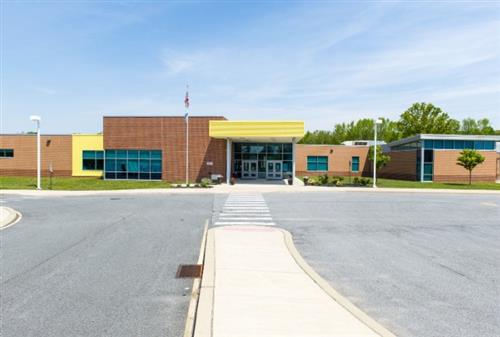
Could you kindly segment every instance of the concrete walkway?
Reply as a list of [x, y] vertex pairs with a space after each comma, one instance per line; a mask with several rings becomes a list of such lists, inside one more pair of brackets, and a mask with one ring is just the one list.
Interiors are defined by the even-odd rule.
[[231, 226], [210, 229], [208, 233], [204, 272], [200, 294], [195, 331], [195, 337], [241, 337], [302, 336], [306, 337], [321, 336], [394, 336], [337, 293], [306, 264], [296, 251], [289, 233], [279, 228], [258, 226]]

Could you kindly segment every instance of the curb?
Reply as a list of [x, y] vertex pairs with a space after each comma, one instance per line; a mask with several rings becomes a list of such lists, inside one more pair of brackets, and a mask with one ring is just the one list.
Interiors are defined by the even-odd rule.
[[194, 337], [211, 337], [213, 334], [213, 321], [214, 301], [215, 279], [215, 245], [214, 232], [212, 229], [208, 231], [207, 235], [205, 251], [205, 258], [203, 268], [203, 276], [201, 282], [200, 294], [196, 316], [194, 332]]
[[396, 336], [362, 311], [346, 298], [338, 292], [324, 279], [310, 267], [308, 263], [304, 260], [294, 245], [293, 238], [290, 232], [280, 228], [276, 228], [283, 232], [285, 244], [292, 257], [303, 271], [326, 293], [355, 317], [364, 324], [382, 337], [396, 337]]
[[[191, 293], [191, 297], [189, 305], [188, 310], [183, 337], [193, 337], [196, 321], [197, 312], [199, 300], [201, 281], [203, 278], [203, 273], [201, 278], [196, 278], [194, 279]], [[197, 263], [204, 265], [206, 245], [207, 240], [208, 224], [208, 220], [206, 220], [204, 227], [203, 234], [200, 246], [200, 251]]]
[[3, 213], [5, 210], [8, 214], [6, 218], [0, 222], [0, 230], [3, 230], [14, 225], [22, 219], [22, 214], [19, 212], [9, 207], [3, 206], [1, 206], [0, 209]]

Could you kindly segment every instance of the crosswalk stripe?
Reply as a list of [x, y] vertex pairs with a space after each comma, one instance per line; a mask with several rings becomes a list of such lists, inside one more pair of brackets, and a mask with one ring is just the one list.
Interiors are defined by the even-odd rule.
[[259, 194], [232, 194], [227, 199], [221, 210], [216, 217], [214, 224], [218, 226], [223, 225], [247, 225], [270, 226], [276, 225], [272, 218], [270, 211], [264, 198]]
[[218, 222], [220, 221], [214, 223], [216, 224], [213, 224], [218, 226], [220, 225], [259, 225], [268, 226], [272, 226], [277, 225], [273, 222], [253, 222], [249, 221], [245, 222]]

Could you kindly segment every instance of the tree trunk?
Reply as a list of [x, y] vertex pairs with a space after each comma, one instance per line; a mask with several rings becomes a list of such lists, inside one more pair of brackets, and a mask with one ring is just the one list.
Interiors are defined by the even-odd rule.
[[471, 185], [471, 180], [472, 170], [469, 170], [469, 185]]

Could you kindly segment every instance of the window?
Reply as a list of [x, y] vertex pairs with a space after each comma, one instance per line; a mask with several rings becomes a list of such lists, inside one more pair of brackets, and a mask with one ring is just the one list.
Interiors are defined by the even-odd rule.
[[12, 149], [0, 149], [0, 158], [10, 158], [14, 157], [14, 150]]
[[351, 171], [354, 172], [359, 172], [359, 158], [358, 156], [354, 156], [352, 157], [351, 166]]
[[158, 150], [106, 150], [105, 171], [105, 179], [118, 179], [141, 180], [162, 180], [162, 151]]
[[328, 157], [326, 156], [308, 156], [307, 159], [307, 170], [310, 171], [328, 171]]
[[89, 151], [85, 150], [82, 154], [82, 169], [85, 170], [102, 170], [104, 165], [103, 151]]

